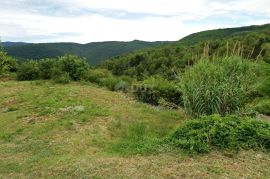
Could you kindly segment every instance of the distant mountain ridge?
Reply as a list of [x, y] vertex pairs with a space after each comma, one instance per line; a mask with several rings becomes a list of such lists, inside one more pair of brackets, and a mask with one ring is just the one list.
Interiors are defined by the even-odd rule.
[[53, 58], [67, 54], [77, 55], [86, 59], [90, 64], [94, 65], [98, 64], [102, 61], [116, 56], [123, 55], [139, 50], [161, 46], [162, 45], [172, 43], [170, 42], [164, 42], [160, 41], [154, 42], [148, 42], [135, 40], [130, 42], [111, 41], [105, 42], [96, 42], [84, 44], [72, 43], [36, 43], [38, 44], [33, 43], [15, 42], [3, 42], [2, 44], [5, 50], [9, 55], [14, 57], [18, 59], [36, 59], [49, 58]]
[[2, 44], [9, 55], [10, 55], [18, 59], [33, 59], [52, 58], [63, 55], [68, 54], [72, 54], [80, 56], [85, 58], [89, 63], [93, 65], [97, 65], [101, 63], [105, 60], [120, 56], [124, 56], [134, 52], [144, 50], [149, 48], [154, 51], [160, 49], [157, 47], [162, 47], [167, 46], [168, 48], [177, 47], [187, 47], [195, 45], [199, 43], [203, 43], [209, 41], [217, 40], [219, 41], [223, 39], [230, 38], [245, 36], [246, 34], [257, 33], [270, 33], [270, 24], [263, 25], [256, 25], [231, 28], [217, 29], [204, 31], [191, 34], [183, 38], [178, 41], [164, 41], [148, 42], [136, 40], [128, 42], [114, 41], [100, 42], [96, 42], [84, 44], [72, 43], [41, 43], [33, 44], [35, 43], [13, 42], [3, 42]]

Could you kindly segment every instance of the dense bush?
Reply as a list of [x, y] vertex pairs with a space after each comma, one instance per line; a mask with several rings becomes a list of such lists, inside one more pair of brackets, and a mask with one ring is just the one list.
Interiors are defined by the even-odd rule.
[[168, 102], [175, 103], [173, 104], [180, 105], [181, 103], [181, 94], [182, 94], [178, 87], [172, 82], [160, 77], [151, 77], [141, 82], [133, 85], [133, 93], [138, 100], [148, 103], [156, 105], [158, 105], [160, 100], [163, 99]]
[[[54, 72], [57, 71], [56, 60], [57, 59], [43, 59], [38, 62], [38, 63], [40, 71], [40, 78], [43, 79], [51, 79], [55, 76], [59, 75], [60, 74]], [[60, 69], [59, 70], [60, 72]]]
[[13, 72], [17, 70], [17, 61], [11, 57], [6, 54], [5, 52], [0, 49], [0, 74], [7, 72]]
[[73, 55], [64, 55], [66, 56], [59, 57], [57, 64], [61, 70], [61, 71], [69, 73], [70, 78], [76, 81], [81, 80], [86, 72], [88, 70], [89, 66], [85, 60]]
[[107, 78], [112, 76], [111, 72], [105, 69], [90, 69], [86, 71], [84, 75], [84, 80], [94, 83], [95, 83], [99, 84], [101, 81], [101, 79]]
[[[89, 70], [89, 65], [82, 59], [78, 57], [70, 55], [66, 55], [62, 57], [60, 57], [57, 59], [44, 59], [37, 61], [27, 61], [20, 64], [18, 71], [18, 80], [26, 80], [47, 79], [52, 79], [55, 81], [62, 81], [66, 84], [69, 80], [73, 80], [77, 81], [83, 79], [87, 73], [88, 68]], [[68, 75], [69, 77], [66, 76]]]
[[189, 151], [200, 153], [208, 152], [214, 148], [236, 151], [241, 148], [246, 149], [257, 149], [270, 150], [270, 124], [267, 122], [260, 121], [253, 119], [245, 118], [241, 118], [234, 116], [221, 117], [217, 115], [212, 115], [193, 120], [186, 121], [183, 126], [177, 129], [170, 138], [173, 145]]
[[223, 115], [234, 112], [244, 105], [246, 103], [248, 94], [253, 90], [253, 86], [255, 82], [256, 76], [254, 72], [254, 63], [247, 60], [244, 60], [239, 57], [230, 57], [228, 58], [221, 58], [213, 60], [205, 60], [203, 59], [193, 66], [186, 70], [186, 71], [180, 79], [180, 84], [183, 95], [184, 106], [185, 106], [187, 112], [195, 116], [216, 114], [215, 113]]
[[35, 61], [28, 61], [23, 63], [19, 66], [17, 74], [17, 79], [22, 81], [25, 80], [35, 80], [40, 78], [40, 71], [38, 63]]

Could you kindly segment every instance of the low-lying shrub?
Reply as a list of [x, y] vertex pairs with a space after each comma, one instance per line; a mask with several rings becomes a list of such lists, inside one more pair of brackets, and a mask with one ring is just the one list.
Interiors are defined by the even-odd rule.
[[178, 105], [180, 105], [182, 101], [181, 96], [182, 94], [179, 88], [172, 82], [167, 80], [160, 77], [151, 77], [141, 82], [133, 85], [133, 93], [138, 100], [155, 105], [158, 105], [160, 100], [162, 99], [168, 102]]
[[118, 78], [111, 76], [113, 77], [105, 78], [101, 79], [100, 85], [107, 87], [109, 90], [114, 91], [115, 91], [115, 87], [121, 80]]
[[240, 148], [247, 149], [255, 149], [270, 150], [270, 123], [253, 119], [247, 118], [240, 118], [236, 116], [232, 116], [222, 117], [218, 115], [212, 115], [193, 120], [186, 121], [183, 126], [179, 128], [171, 135], [170, 140], [174, 146], [193, 152], [202, 153], [208, 152], [213, 148], [230, 150], [235, 151], [239, 150]]
[[111, 72], [105, 69], [89, 69], [89, 70], [85, 72], [84, 76], [84, 80], [87, 81], [92, 82], [90, 83], [95, 83], [99, 84], [101, 81], [101, 79], [108, 78], [112, 76]]

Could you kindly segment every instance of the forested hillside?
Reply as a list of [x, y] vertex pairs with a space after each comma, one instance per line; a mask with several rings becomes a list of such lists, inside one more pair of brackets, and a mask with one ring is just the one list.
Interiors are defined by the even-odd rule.
[[78, 56], [86, 59], [90, 64], [95, 65], [106, 59], [125, 54], [138, 50], [147, 48], [156, 47], [170, 42], [147, 42], [135, 40], [130, 42], [118, 42], [114, 41], [108, 42], [100, 42], [84, 44], [70, 43], [44, 43], [36, 44], [4, 42], [3, 45], [7, 53], [11, 56], [20, 60], [24, 59], [36, 59], [49, 58], [53, 58], [67, 54], [77, 55]]
[[270, 64], [270, 24], [259, 26], [252, 26], [236, 28], [212, 30], [198, 33], [190, 35], [175, 43], [156, 48], [129, 54], [130, 55], [116, 57], [102, 63], [101, 67], [109, 69], [116, 75], [126, 75], [134, 77], [138, 79], [143, 79], [146, 77], [153, 75], [159, 75], [171, 80], [176, 78], [177, 74], [182, 72], [186, 66], [194, 64], [197, 61], [202, 58], [209, 58], [222, 57], [234, 55], [240, 56], [244, 58], [250, 58], [254, 60], [261, 59]]

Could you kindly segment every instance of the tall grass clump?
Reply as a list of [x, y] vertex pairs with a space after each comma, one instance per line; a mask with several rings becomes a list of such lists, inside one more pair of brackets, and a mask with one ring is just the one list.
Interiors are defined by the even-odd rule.
[[255, 63], [238, 57], [227, 57], [225, 58], [218, 58], [213, 60], [203, 59], [193, 66], [186, 70], [184, 74], [181, 76], [180, 81], [181, 90], [183, 94], [183, 99], [185, 108], [188, 114], [195, 116], [205, 115], [218, 114], [224, 115], [232, 113], [236, 111], [240, 108], [246, 103], [248, 99], [248, 95], [253, 89], [253, 85], [256, 79], [255, 69], [256, 67]]

